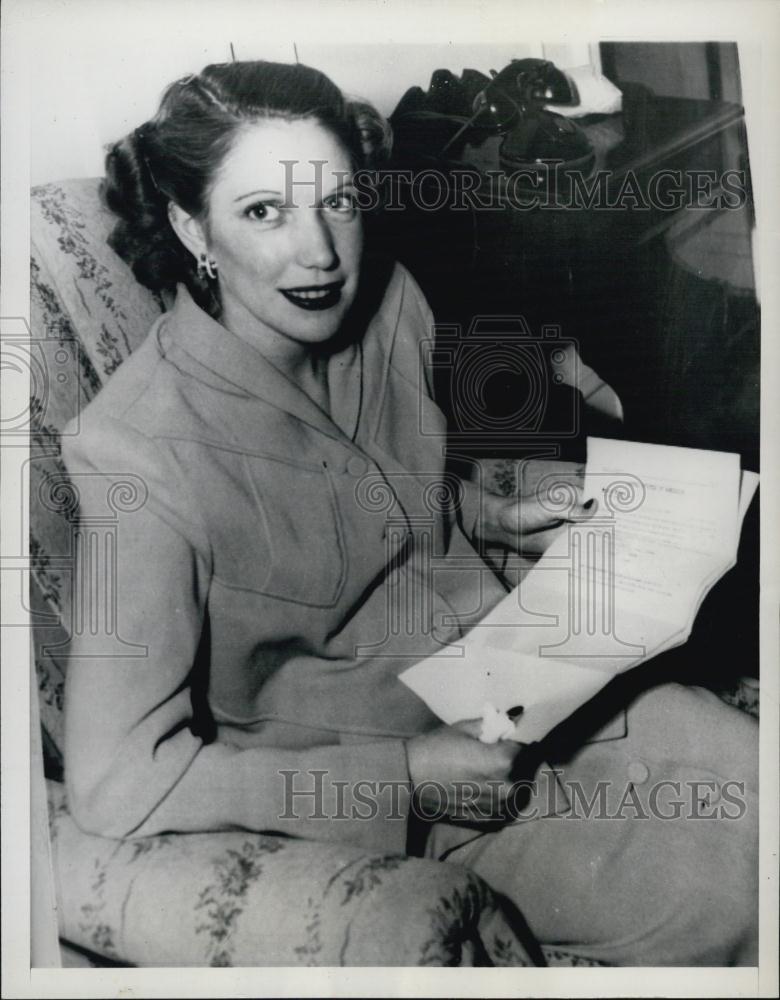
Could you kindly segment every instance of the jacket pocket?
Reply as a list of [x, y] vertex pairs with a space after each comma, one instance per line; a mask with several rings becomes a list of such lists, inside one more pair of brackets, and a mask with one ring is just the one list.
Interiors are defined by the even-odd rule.
[[247, 489], [237, 490], [234, 504], [225, 507], [236, 515], [221, 533], [223, 543], [215, 555], [215, 575], [228, 586], [307, 606], [326, 608], [336, 606], [344, 586], [346, 565], [342, 526], [333, 483], [325, 466], [282, 459], [276, 456], [244, 455], [243, 464]]

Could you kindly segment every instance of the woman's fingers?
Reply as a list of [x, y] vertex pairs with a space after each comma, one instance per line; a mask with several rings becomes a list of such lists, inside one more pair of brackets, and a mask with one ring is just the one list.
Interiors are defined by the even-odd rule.
[[459, 721], [453, 724], [453, 728], [458, 730], [478, 740], [482, 730], [482, 718], [472, 718]]
[[486, 745], [479, 740], [483, 720], [473, 718], [460, 721], [450, 726], [444, 726], [413, 738], [407, 744], [410, 774], [415, 791], [415, 799], [427, 818], [448, 816], [451, 820], [478, 821], [499, 820], [505, 815], [507, 802], [512, 793], [513, 769], [520, 746], [508, 740]]
[[556, 525], [546, 530], [541, 530], [520, 536], [518, 540], [517, 551], [523, 556], [541, 556], [550, 546], [557, 537], [568, 529], [568, 523], [560, 522]]
[[561, 523], [561, 513], [550, 511], [547, 507], [542, 505], [536, 497], [522, 497], [518, 500], [511, 501], [502, 508], [499, 515], [500, 524], [504, 530], [517, 535], [524, 535], [549, 529]]
[[569, 506], [553, 512], [535, 496], [522, 497], [518, 500], [510, 501], [502, 507], [499, 513], [499, 523], [505, 535], [507, 545], [524, 554], [542, 554], [555, 538], [572, 523], [580, 523], [588, 520], [595, 513], [595, 504], [591, 501], [583, 502], [579, 492], [578, 499]]

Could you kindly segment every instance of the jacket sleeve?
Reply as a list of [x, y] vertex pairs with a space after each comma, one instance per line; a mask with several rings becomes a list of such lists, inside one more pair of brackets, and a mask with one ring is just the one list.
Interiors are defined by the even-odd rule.
[[86, 831], [113, 837], [138, 837], [168, 831], [262, 830], [321, 840], [344, 840], [374, 849], [404, 851], [409, 800], [409, 779], [404, 742], [384, 741], [356, 746], [326, 746], [304, 749], [240, 748], [199, 738], [191, 690], [191, 675], [206, 622], [211, 561], [208, 540], [175, 459], [154, 442], [116, 419], [86, 422], [77, 436], [63, 438], [63, 456], [80, 500], [77, 561], [74, 583], [74, 624], [67, 675], [65, 715], [65, 757], [69, 804], [75, 820]]

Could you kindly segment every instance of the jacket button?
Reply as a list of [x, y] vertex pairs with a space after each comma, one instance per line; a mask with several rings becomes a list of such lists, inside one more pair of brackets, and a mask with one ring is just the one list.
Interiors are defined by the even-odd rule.
[[629, 781], [634, 785], [640, 785], [646, 782], [649, 776], [649, 770], [643, 762], [639, 761], [633, 761], [628, 764], [627, 773]]
[[346, 464], [346, 469], [349, 474], [355, 477], [361, 476], [365, 474], [368, 468], [366, 461], [357, 455], [353, 455], [348, 460]]

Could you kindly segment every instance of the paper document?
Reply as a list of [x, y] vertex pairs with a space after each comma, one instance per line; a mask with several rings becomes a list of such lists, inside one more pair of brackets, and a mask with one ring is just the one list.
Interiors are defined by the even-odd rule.
[[[460, 640], [407, 670], [399, 676], [446, 723], [477, 717], [486, 701], [503, 711], [522, 704], [523, 712], [515, 726], [515, 739], [523, 743], [540, 739], [605, 686], [616, 675], [688, 639], [702, 599], [716, 581], [735, 563], [743, 517], [759, 481], [755, 473], [741, 472], [737, 454], [590, 438], [584, 485], [585, 499], [595, 499], [592, 517], [567, 526], [524, 580]], [[551, 489], [554, 483], [541, 481], [540, 489]]]

